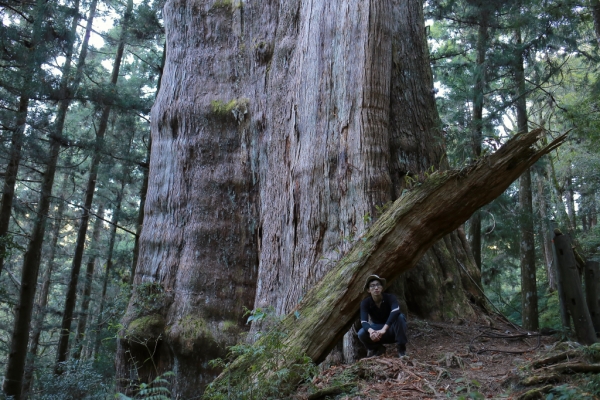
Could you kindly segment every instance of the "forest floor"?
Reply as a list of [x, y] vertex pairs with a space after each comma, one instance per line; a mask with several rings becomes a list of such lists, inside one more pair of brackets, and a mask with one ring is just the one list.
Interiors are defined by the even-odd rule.
[[[378, 357], [364, 358], [351, 365], [335, 365], [323, 370], [312, 382], [301, 387], [293, 398], [310, 400], [325, 399], [364, 400], [402, 399], [511, 399], [515, 400], [536, 399], [597, 399], [600, 392], [600, 364], [596, 364], [600, 351], [598, 344], [586, 347], [573, 342], [561, 341], [560, 335], [531, 335], [500, 317], [492, 317], [478, 322], [462, 321], [458, 324], [409, 319], [409, 341], [406, 358], [398, 358], [394, 345], [388, 345], [387, 354]], [[592, 375], [575, 372], [592, 372]]]

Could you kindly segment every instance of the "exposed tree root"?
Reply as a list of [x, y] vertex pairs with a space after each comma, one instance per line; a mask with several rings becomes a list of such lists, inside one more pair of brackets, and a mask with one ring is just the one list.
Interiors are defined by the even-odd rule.
[[532, 386], [547, 383], [552, 383], [560, 381], [560, 374], [554, 373], [549, 374], [533, 375], [525, 378], [520, 381], [520, 384], [524, 386]]
[[549, 392], [553, 389], [554, 385], [548, 385], [538, 388], [532, 389], [520, 395], [517, 399], [518, 400], [531, 400], [544, 399], [545, 397], [544, 395]]

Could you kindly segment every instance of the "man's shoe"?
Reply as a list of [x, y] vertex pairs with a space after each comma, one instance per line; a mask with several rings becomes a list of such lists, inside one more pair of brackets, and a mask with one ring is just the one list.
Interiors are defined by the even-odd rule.
[[368, 350], [367, 355], [367, 357], [374, 357], [379, 356], [385, 354], [386, 350], [385, 346], [381, 345], [379, 347], [373, 350]]
[[398, 357], [401, 358], [405, 356], [406, 356], [406, 346], [405, 344], [401, 344], [397, 346], [398, 350]]

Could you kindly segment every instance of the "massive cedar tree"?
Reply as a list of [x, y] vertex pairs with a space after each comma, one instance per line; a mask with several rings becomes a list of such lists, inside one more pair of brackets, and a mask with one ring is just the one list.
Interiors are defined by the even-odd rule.
[[[133, 295], [124, 322], [116, 364], [122, 387], [127, 384], [134, 366], [141, 380], [168, 369], [176, 371], [175, 395], [193, 397], [215, 376], [207, 361], [225, 354], [227, 345], [233, 344], [246, 327], [242, 308], [273, 306], [278, 313], [288, 312], [379, 214], [381, 208], [399, 196], [420, 174], [446, 168], [444, 141], [435, 105], [421, 0], [289, 0], [285, 1], [193, 0], [169, 0], [164, 13], [167, 34], [167, 53], [161, 89], [152, 112], [152, 150], [148, 193]], [[414, 269], [393, 286], [410, 309], [421, 316], [438, 319], [473, 315], [472, 301], [480, 300], [469, 275], [477, 282], [479, 275], [462, 232], [455, 232], [437, 243]]]

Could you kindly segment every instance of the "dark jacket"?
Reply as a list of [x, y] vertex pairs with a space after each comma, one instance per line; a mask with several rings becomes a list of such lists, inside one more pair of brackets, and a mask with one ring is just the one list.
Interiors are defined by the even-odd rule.
[[382, 293], [383, 299], [379, 308], [371, 296], [366, 298], [361, 302], [360, 309], [361, 326], [367, 331], [371, 326], [369, 322], [369, 316], [373, 324], [386, 324], [390, 326], [395, 322], [400, 314], [400, 310], [398, 302], [394, 294]]

